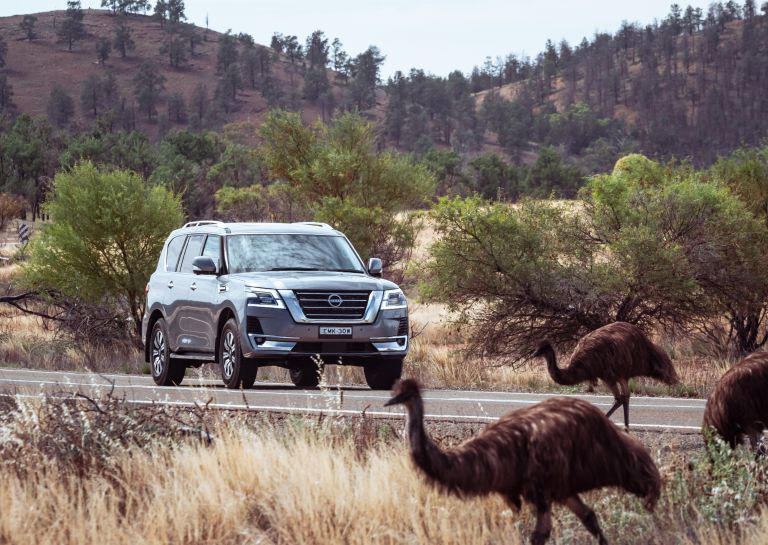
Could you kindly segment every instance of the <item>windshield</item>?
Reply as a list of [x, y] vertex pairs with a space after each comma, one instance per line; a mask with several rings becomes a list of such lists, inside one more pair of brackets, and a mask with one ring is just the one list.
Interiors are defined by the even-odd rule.
[[245, 234], [227, 236], [228, 265], [230, 273], [277, 271], [330, 271], [364, 273], [361, 263], [351, 246], [344, 237], [336, 236], [293, 234]]

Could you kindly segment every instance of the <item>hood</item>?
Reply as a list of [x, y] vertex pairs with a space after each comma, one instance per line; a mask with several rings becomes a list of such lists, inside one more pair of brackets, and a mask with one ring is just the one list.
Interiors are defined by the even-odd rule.
[[260, 272], [232, 274], [220, 277], [220, 281], [234, 281], [253, 286], [270, 289], [344, 291], [376, 291], [398, 289], [397, 285], [390, 281], [362, 274], [314, 271], [279, 271], [277, 272]]

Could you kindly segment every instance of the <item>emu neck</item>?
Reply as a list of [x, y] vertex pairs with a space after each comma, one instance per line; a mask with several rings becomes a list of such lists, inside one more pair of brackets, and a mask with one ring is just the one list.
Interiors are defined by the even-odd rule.
[[423, 423], [424, 410], [422, 400], [417, 398], [413, 403], [408, 406], [408, 436], [412, 458], [415, 464], [431, 479], [453, 490], [459, 490], [463, 488], [462, 484], [456, 481], [456, 473], [452, 469], [454, 464], [451, 457], [440, 449], [432, 440], [425, 431]]
[[556, 383], [561, 384], [565, 383], [562, 370], [558, 366], [554, 350], [550, 349], [544, 352], [544, 356], [546, 360], [547, 364], [547, 368], [549, 373], [551, 377]]

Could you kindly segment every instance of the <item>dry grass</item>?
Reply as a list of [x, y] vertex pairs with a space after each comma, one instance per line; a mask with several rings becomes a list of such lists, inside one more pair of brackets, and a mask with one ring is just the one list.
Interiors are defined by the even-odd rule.
[[[437, 304], [414, 304], [411, 308], [411, 330], [414, 335], [404, 374], [420, 379], [427, 387], [446, 388], [566, 392], [583, 391], [587, 385], [565, 388], [554, 384], [547, 373], [543, 360], [531, 361], [514, 368], [479, 358], [465, 352], [467, 332], [452, 324], [446, 306]], [[56, 329], [54, 324], [3, 305], [0, 309], [0, 365], [25, 367], [50, 370], [84, 370], [102, 372], [148, 373], [149, 369], [140, 350], [127, 344], [115, 349], [85, 346]], [[672, 388], [651, 380], [640, 379], [630, 383], [634, 393], [647, 395], [664, 395], [705, 397], [732, 362], [708, 356], [701, 356], [695, 340], [683, 339], [672, 340], [662, 339], [661, 343], [672, 356], [683, 384]], [[324, 379], [326, 385], [349, 384], [365, 385], [365, 380], [361, 368], [333, 365], [325, 368]], [[275, 367], [259, 369], [258, 380], [290, 383], [287, 371]], [[12, 284], [19, 271], [18, 265], [0, 267], [0, 286]], [[187, 370], [190, 375], [201, 373], [211, 377], [218, 377], [218, 366], [205, 366], [199, 370]], [[419, 247], [424, 248], [434, 236], [432, 232], [422, 232]], [[609, 393], [605, 388], [598, 387], [600, 393]]]
[[[350, 420], [292, 418], [275, 423], [253, 415], [209, 413], [203, 415], [215, 435], [212, 446], [190, 439], [168, 439], [185, 415], [166, 412], [152, 420], [153, 428], [132, 428], [124, 424], [148, 422], [147, 413], [112, 403], [104, 416], [85, 404], [67, 411], [46, 408], [46, 400], [20, 400], [18, 406], [7, 404], [0, 420], [0, 481], [0, 542], [23, 545], [200, 543], [325, 544], [452, 544], [525, 543], [534, 523], [527, 507], [517, 514], [497, 497], [463, 500], [444, 494], [425, 483], [409, 461], [405, 446], [394, 438], [391, 428], [367, 419]], [[585, 499], [594, 506], [610, 542], [621, 544], [643, 543], [656, 544], [669, 543], [714, 545], [763, 543], [768, 517], [761, 509], [767, 485], [765, 462], [755, 463], [749, 455], [727, 456], [712, 466], [703, 461], [703, 453], [663, 455], [656, 451], [665, 479], [664, 494], [655, 514], [649, 516], [632, 496], [607, 490], [590, 493]], [[594, 543], [575, 517], [558, 507], [552, 543], [571, 544]], [[92, 449], [105, 462], [80, 475], [57, 458]], [[53, 428], [81, 435], [83, 440], [52, 446], [49, 439], [37, 437]], [[143, 434], [129, 446], [116, 435], [130, 428]], [[108, 417], [124, 423], [114, 427], [104, 426]], [[17, 471], [19, 458], [24, 460], [26, 471]]]
[[[417, 377], [426, 384], [437, 387], [563, 392], [584, 391], [588, 386], [563, 387], [556, 384], [550, 379], [543, 359], [532, 360], [513, 367], [502, 365], [492, 360], [475, 357], [465, 352], [466, 334], [448, 320], [446, 309], [440, 305], [417, 305], [412, 311], [412, 330], [418, 333], [413, 339], [406, 369], [409, 376]], [[728, 360], [698, 354], [694, 341], [689, 339], [672, 340], [660, 339], [661, 344], [672, 356], [682, 383], [674, 388], [649, 379], [632, 380], [630, 385], [634, 393], [657, 396], [664, 395], [690, 397], [706, 397], [714, 385], [733, 362]], [[608, 389], [598, 386], [597, 391], [601, 393], [609, 393]], [[567, 362], [568, 354], [562, 354], [562, 361]]]
[[[585, 390], [586, 385], [565, 388], [555, 384], [549, 377], [543, 361], [531, 361], [517, 367], [499, 366], [496, 362], [474, 357], [464, 351], [464, 334], [444, 319], [445, 309], [436, 305], [417, 305], [412, 311], [412, 330], [416, 333], [404, 371], [406, 375], [417, 378], [429, 387], [544, 392], [572, 392]], [[0, 365], [25, 367], [50, 370], [84, 370], [106, 372], [147, 373], [148, 368], [139, 349], [129, 346], [113, 349], [82, 346], [39, 318], [6, 308], [0, 310]], [[645, 395], [666, 395], [690, 397], [705, 397], [722, 374], [728, 369], [729, 361], [692, 354], [686, 341], [667, 347], [673, 355], [675, 364], [683, 384], [673, 388], [645, 378], [631, 382], [633, 393]], [[325, 368], [324, 380], [327, 385], [348, 384], [365, 385], [362, 369], [355, 367], [332, 365]], [[287, 370], [268, 366], [259, 370], [259, 381], [290, 382]], [[199, 370], [187, 370], [191, 374], [202, 372], [210, 376], [217, 376], [217, 366], [204, 367]], [[609, 392], [600, 386], [596, 390], [604, 394]]]

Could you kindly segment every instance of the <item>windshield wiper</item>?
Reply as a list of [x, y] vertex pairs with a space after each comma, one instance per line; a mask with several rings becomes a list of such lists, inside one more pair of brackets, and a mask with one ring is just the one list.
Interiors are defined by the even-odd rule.
[[270, 271], [317, 271], [321, 270], [317, 268], [301, 267], [276, 267], [268, 269]]
[[358, 269], [346, 268], [340, 268], [338, 269], [327, 269], [328, 271], [333, 272], [343, 272], [358, 273], [363, 274], [361, 273], [365, 272]]

